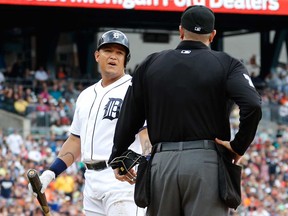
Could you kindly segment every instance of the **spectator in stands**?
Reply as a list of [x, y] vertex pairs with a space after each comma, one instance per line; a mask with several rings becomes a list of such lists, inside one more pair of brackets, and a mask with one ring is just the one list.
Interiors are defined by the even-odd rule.
[[36, 94], [39, 94], [42, 90], [43, 92], [43, 85], [42, 87], [43, 83], [44, 83], [48, 82], [49, 78], [47, 71], [45, 70], [43, 66], [41, 66], [35, 71], [34, 76], [33, 86]]
[[57, 79], [65, 79], [67, 76], [66, 72], [64, 68], [64, 66], [60, 66], [58, 69], [56, 76]]
[[4, 74], [6, 70], [6, 66], [5, 55], [3, 51], [3, 49], [1, 49], [0, 54], [0, 72], [1, 70]]
[[59, 111], [58, 103], [56, 101], [55, 103], [53, 102], [50, 103], [50, 107], [49, 116], [50, 116], [49, 125], [51, 125], [55, 124], [55, 122], [61, 119]]
[[57, 144], [56, 135], [54, 133], [50, 132], [49, 131], [50, 135], [47, 141], [48, 142], [47, 147], [48, 145], [51, 151], [51, 155], [53, 154], [55, 156], [58, 150], [57, 149]]
[[17, 93], [14, 94], [14, 109], [18, 114], [23, 116], [26, 115], [26, 111], [28, 106], [29, 106], [29, 102], [26, 101], [23, 97], [24, 96], [19, 95], [18, 91]]
[[66, 129], [61, 123], [61, 119], [57, 119], [54, 124], [53, 123], [50, 127], [50, 132], [56, 136], [56, 139], [61, 140], [65, 140], [67, 138], [67, 134], [65, 133], [67, 133]]
[[76, 88], [79, 93], [83, 91], [85, 88], [83, 84], [84, 83], [79, 82], [76, 87]]
[[62, 92], [60, 91], [58, 82], [57, 81], [56, 79], [54, 82], [53, 80], [53, 84], [51, 89], [49, 90], [48, 91], [49, 95], [53, 98], [50, 99], [54, 99], [57, 103], [61, 98], [63, 98]]
[[67, 125], [70, 121], [68, 121], [73, 119], [73, 115], [75, 110], [75, 104], [73, 100], [74, 99], [68, 100], [65, 99], [65, 103], [64, 105], [66, 116], [69, 119], [64, 122], [62, 123]]
[[59, 99], [58, 106], [58, 110], [60, 114], [61, 123], [59, 124], [64, 125], [66, 125], [70, 123], [70, 121], [67, 113], [70, 108], [69, 106], [66, 106], [66, 100], [64, 99], [60, 100]]
[[21, 147], [24, 143], [22, 136], [19, 133], [19, 131], [20, 130], [11, 128], [10, 131], [11, 131], [10, 135], [7, 136], [6, 141], [8, 147], [11, 152], [15, 155], [19, 155], [21, 151]]
[[259, 63], [259, 61], [256, 55], [254, 53], [250, 58], [248, 64], [247, 63], [246, 67], [250, 75], [253, 73], [256, 75], [254, 76], [258, 76], [260, 73], [260, 67], [258, 61]]
[[45, 104], [48, 104], [52, 97], [51, 96], [49, 93], [49, 88], [47, 83], [45, 82], [42, 83], [42, 87], [43, 88], [39, 89], [38, 96], [40, 96]]
[[41, 136], [38, 141], [39, 142], [39, 146], [42, 147], [43, 146], [47, 147], [48, 143], [47, 138], [43, 136]]
[[43, 216], [44, 215], [40, 207], [38, 206], [34, 208], [36, 209], [34, 210], [32, 210], [31, 215], [36, 216]]
[[36, 111], [41, 112], [44, 114], [50, 110], [49, 106], [46, 104], [46, 100], [48, 99], [42, 97], [40, 94], [38, 97], [38, 104], [36, 106]]
[[34, 91], [32, 91], [32, 89], [28, 87], [28, 88], [25, 89], [24, 98], [28, 103], [29, 101], [29, 104], [35, 104], [37, 101], [37, 97]]
[[28, 68], [26, 68], [25, 71], [23, 78], [21, 82], [25, 87], [31, 87], [33, 86], [34, 78], [34, 71], [33, 71]]
[[18, 97], [24, 97], [25, 92], [24, 91], [24, 86], [21, 84], [14, 84], [13, 89], [14, 89], [14, 93], [16, 93], [20, 96]]
[[5, 199], [9, 202], [12, 202], [12, 199], [11, 201], [13, 191], [14, 181], [12, 180], [10, 172], [8, 170], [5, 175], [3, 179], [0, 179], [0, 193], [1, 197]]
[[0, 151], [1, 155], [0, 159], [1, 157], [0, 162], [0, 178], [3, 178], [6, 174], [8, 171], [8, 161], [4, 161], [4, 158], [3, 149], [1, 146]]
[[31, 133], [27, 135], [24, 141], [24, 145], [27, 149], [28, 151], [32, 150], [34, 146], [36, 146], [34, 147], [38, 146], [38, 143], [35, 138], [35, 135], [32, 135]]
[[46, 148], [45, 154], [41, 155], [43, 156], [43, 161], [44, 159], [46, 163], [51, 164], [53, 161], [55, 157], [55, 154], [50, 147], [50, 146]]
[[39, 152], [39, 147], [37, 146], [33, 146], [31, 150], [29, 151], [28, 156], [28, 160], [29, 158], [32, 162], [33, 161], [37, 163], [40, 163], [42, 160], [42, 155], [40, 151]]
[[35, 112], [29, 114], [30, 117], [32, 121], [32, 124], [36, 124], [38, 126], [44, 126], [49, 127], [49, 116], [50, 106], [45, 103], [43, 98], [39, 95], [38, 98], [38, 103], [37, 103], [35, 108]]
[[1, 107], [6, 110], [10, 112], [14, 112], [14, 99], [13, 94], [14, 96], [14, 90], [10, 86], [6, 86], [3, 90], [3, 94], [2, 103]]
[[67, 87], [67, 79], [63, 79], [61, 80], [57, 80], [58, 86], [58, 91], [59, 89], [62, 93], [66, 91]]
[[46, 81], [49, 79], [49, 76], [47, 72], [41, 64], [37, 70], [36, 70], [34, 75], [36, 80], [41, 82]]
[[25, 72], [25, 65], [23, 61], [21, 56], [19, 54], [18, 56], [10, 71], [8, 71], [7, 76], [10, 78], [14, 78], [12, 79], [19, 78], [20, 78], [24, 76]]
[[64, 92], [63, 95], [64, 98], [69, 101], [76, 101], [77, 98], [80, 92], [78, 89], [77, 90], [73, 81], [70, 81], [67, 85], [67, 87]]
[[5, 78], [4, 74], [0, 69], [0, 84], [4, 83], [5, 82]]
[[0, 206], [0, 215], [3, 216], [9, 216], [8, 213], [9, 215], [8, 211], [8, 208], [5, 204], [5, 203], [4, 199], [3, 202], [1, 199], [0, 201], [2, 201], [2, 202]]
[[56, 190], [60, 191], [58, 192], [64, 192], [62, 193], [66, 194], [64, 195], [69, 197], [71, 201], [73, 200], [73, 196], [72, 196], [75, 189], [75, 187], [74, 178], [70, 175], [67, 174], [67, 171], [65, 171], [64, 173], [57, 178], [56, 177], [55, 183], [54, 185]]
[[3, 128], [0, 128], [0, 148], [4, 143], [4, 137]]
[[37, 97], [34, 91], [32, 91], [32, 89], [28, 87], [28, 88], [25, 89], [24, 96], [24, 100], [25, 100], [29, 103], [26, 109], [26, 117], [30, 118], [29, 117], [29, 114], [35, 112], [36, 110], [36, 104], [38, 101]]

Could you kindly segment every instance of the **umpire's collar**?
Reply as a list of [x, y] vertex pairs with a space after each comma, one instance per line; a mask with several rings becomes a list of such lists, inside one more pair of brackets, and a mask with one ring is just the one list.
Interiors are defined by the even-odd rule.
[[199, 41], [183, 40], [183, 42], [182, 40], [176, 48], [177, 49], [190, 49], [188, 50], [193, 49], [210, 49], [210, 47], [209, 47], [203, 43]]

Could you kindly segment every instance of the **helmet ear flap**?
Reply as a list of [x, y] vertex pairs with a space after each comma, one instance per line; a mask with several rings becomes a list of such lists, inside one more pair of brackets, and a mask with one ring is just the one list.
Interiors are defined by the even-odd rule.
[[126, 66], [130, 60], [131, 56], [130, 52], [129, 52], [126, 57], [125, 64], [125, 68]]

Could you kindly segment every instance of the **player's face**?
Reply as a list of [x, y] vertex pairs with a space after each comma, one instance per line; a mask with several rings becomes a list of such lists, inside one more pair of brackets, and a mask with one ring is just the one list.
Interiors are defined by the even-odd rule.
[[125, 48], [121, 45], [117, 44], [106, 44], [108, 45], [103, 45], [100, 50], [95, 52], [95, 58], [99, 65], [102, 76], [108, 75], [113, 77], [122, 76], [124, 72], [124, 65], [126, 54]]

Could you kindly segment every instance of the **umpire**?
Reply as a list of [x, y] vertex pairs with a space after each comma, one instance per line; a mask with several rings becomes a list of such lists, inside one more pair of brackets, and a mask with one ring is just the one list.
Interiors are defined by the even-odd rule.
[[[190, 6], [182, 14], [179, 29], [181, 41], [175, 49], [167, 50], [149, 55], [139, 66], [136, 70], [124, 101], [116, 128], [114, 139], [114, 144], [109, 161], [123, 153], [134, 140], [135, 135], [147, 119], [148, 132], [152, 145], [156, 147], [156, 152], [152, 161], [151, 172], [151, 201], [147, 209], [147, 216], [221, 216], [228, 215], [228, 207], [219, 199], [218, 178], [218, 162], [215, 144], [220, 144], [233, 153], [235, 163], [241, 158], [253, 140], [262, 115], [261, 108], [261, 98], [255, 89], [246, 69], [241, 62], [225, 53], [211, 50], [209, 46], [216, 34], [214, 27], [215, 18], [213, 11], [204, 6]], [[240, 108], [240, 121], [239, 130], [234, 139], [230, 141], [230, 128], [229, 115], [234, 103]]]

